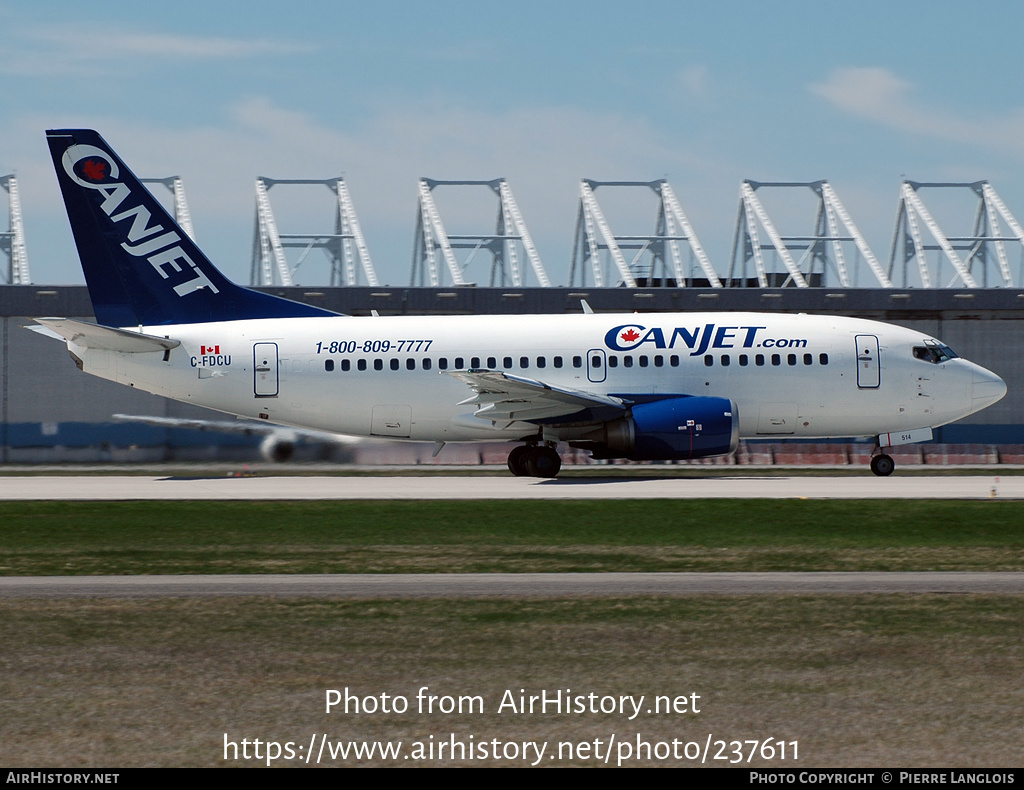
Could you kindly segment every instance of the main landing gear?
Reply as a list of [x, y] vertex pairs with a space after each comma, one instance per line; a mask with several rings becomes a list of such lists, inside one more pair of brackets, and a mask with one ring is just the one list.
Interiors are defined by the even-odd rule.
[[521, 445], [514, 448], [509, 454], [507, 463], [510, 471], [516, 476], [530, 476], [542, 478], [554, 478], [560, 470], [561, 462], [559, 455], [553, 446]]

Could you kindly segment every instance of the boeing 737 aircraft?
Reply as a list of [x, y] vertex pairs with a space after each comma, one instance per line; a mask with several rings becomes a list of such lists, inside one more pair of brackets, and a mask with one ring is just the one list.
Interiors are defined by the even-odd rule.
[[253, 420], [343, 434], [445, 443], [505, 440], [516, 444], [507, 461], [512, 474], [552, 478], [559, 472], [558, 442], [589, 449], [595, 457], [646, 460], [689, 459], [734, 453], [739, 439], [873, 437], [876, 442], [871, 467], [876, 475], [889, 475], [895, 466], [885, 447], [932, 439], [932, 429], [981, 410], [1003, 397], [1007, 387], [997, 375], [958, 356], [941, 342], [918, 331], [872, 321], [843, 317], [746, 313], [678, 313], [417, 317], [349, 317], [236, 286], [217, 270], [95, 131], [57, 129], [46, 133], [95, 312], [96, 323], [63, 318], [39, 318], [36, 329], [64, 339], [77, 366], [88, 373], [135, 388]]

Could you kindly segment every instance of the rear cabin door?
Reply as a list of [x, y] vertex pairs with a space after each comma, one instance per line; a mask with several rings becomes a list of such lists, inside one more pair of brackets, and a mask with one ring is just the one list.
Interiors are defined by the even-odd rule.
[[254, 343], [254, 390], [256, 398], [266, 398], [277, 397], [279, 392], [278, 344], [269, 342]]

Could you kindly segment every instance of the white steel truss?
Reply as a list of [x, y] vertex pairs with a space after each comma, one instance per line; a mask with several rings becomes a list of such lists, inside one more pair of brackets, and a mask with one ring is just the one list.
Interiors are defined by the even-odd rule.
[[7, 254], [9, 261], [6, 279], [8, 284], [17, 285], [24, 285], [31, 284], [31, 280], [26, 249], [20, 197], [16, 178], [14, 174], [0, 177], [0, 186], [8, 192], [9, 200], [9, 231], [5, 233], [0, 233], [0, 249]]
[[[810, 281], [820, 280], [823, 285], [827, 272], [831, 271], [841, 288], [853, 286], [843, 244], [852, 243], [855, 251], [867, 264], [882, 288], [892, 287], [890, 280], [831, 185], [825, 180], [810, 182], [760, 182], [745, 180], [741, 186], [739, 215], [737, 220], [729, 280], [738, 279], [741, 285], [747, 282], [747, 263], [752, 260], [759, 287], [786, 286], [808, 287]], [[757, 190], [765, 188], [808, 188], [817, 195], [819, 204], [812, 234], [784, 235], [778, 231], [757, 195]], [[785, 267], [785, 273], [769, 272], [763, 254], [773, 250]], [[758, 228], [764, 231], [769, 243], [762, 243]], [[800, 251], [800, 258], [794, 257], [794, 251]]]
[[[360, 284], [360, 272], [365, 278], [368, 286], [379, 286], [379, 281], [344, 178], [320, 179], [273, 179], [259, 176], [256, 180], [256, 203], [250, 284], [262, 286], [290, 286], [294, 284], [295, 273], [313, 249], [323, 249], [331, 264], [330, 286], [355, 286]], [[335, 225], [333, 233], [303, 234], [284, 234], [279, 231], [269, 198], [269, 190], [277, 184], [327, 186], [335, 195]], [[303, 250], [293, 267], [285, 254], [285, 248], [297, 248]]]
[[183, 182], [180, 176], [172, 176], [165, 178], [150, 178], [140, 179], [144, 183], [162, 184], [172, 192], [172, 212], [175, 220], [192, 241], [196, 240], [189, 209], [186, 198]]
[[[504, 178], [484, 181], [476, 180], [441, 180], [421, 178], [418, 184], [417, 226], [412, 262], [411, 285], [442, 286], [443, 273], [437, 262], [439, 253], [455, 286], [467, 285], [465, 271], [479, 250], [487, 250], [492, 258], [489, 286], [503, 286], [524, 287], [526, 278], [519, 250], [519, 245], [540, 287], [550, 287], [550, 281], [510, 187]], [[495, 233], [449, 235], [433, 197], [433, 190], [439, 186], [487, 186], [498, 197], [498, 209]], [[455, 250], [470, 249], [469, 256], [461, 265], [456, 258]]]
[[[905, 287], [910, 285], [908, 278], [915, 262], [921, 287], [958, 287], [975, 288], [989, 286], [989, 270], [993, 268], [998, 280], [995, 285], [1011, 288], [1015, 286], [1005, 245], [1009, 242], [1020, 246], [1024, 257], [1024, 229], [988, 182], [923, 182], [903, 181], [889, 266], [890, 277], [899, 263]], [[978, 199], [972, 235], [952, 236], [947, 234], [926, 207], [919, 193], [922, 188], [970, 189]], [[943, 260], [952, 267], [952, 274], [944, 284], [942, 268]], [[1009, 228], [1009, 234], [1001, 231], [1000, 216]], [[929, 264], [927, 252], [935, 252], [934, 265]], [[933, 242], [928, 242], [922, 232], [921, 225], [927, 230]]]
[[[575, 234], [574, 251], [569, 274], [569, 285], [586, 285], [588, 267], [596, 287], [604, 287], [613, 264], [620, 283], [628, 287], [637, 287], [639, 280], [651, 284], [672, 279], [677, 287], [683, 287], [693, 280], [692, 268], [684, 258], [679, 242], [687, 242], [690, 252], [711, 287], [721, 287], [721, 282], [669, 183], [665, 180], [651, 181], [613, 181], [601, 182], [585, 178], [580, 184], [580, 197]], [[660, 198], [654, 235], [614, 235], [593, 191], [601, 187], [642, 187], [652, 191]], [[624, 250], [635, 252], [631, 261], [626, 261]], [[662, 279], [657, 278], [660, 266]]]

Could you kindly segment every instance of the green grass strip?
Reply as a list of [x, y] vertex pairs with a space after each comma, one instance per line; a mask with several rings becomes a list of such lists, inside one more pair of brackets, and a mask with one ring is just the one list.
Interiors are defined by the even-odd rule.
[[1024, 570], [1024, 502], [763, 500], [615, 500], [599, 502], [413, 501], [251, 502], [7, 502], [0, 517], [0, 575], [52, 575], [157, 573], [595, 571], [772, 570]]

